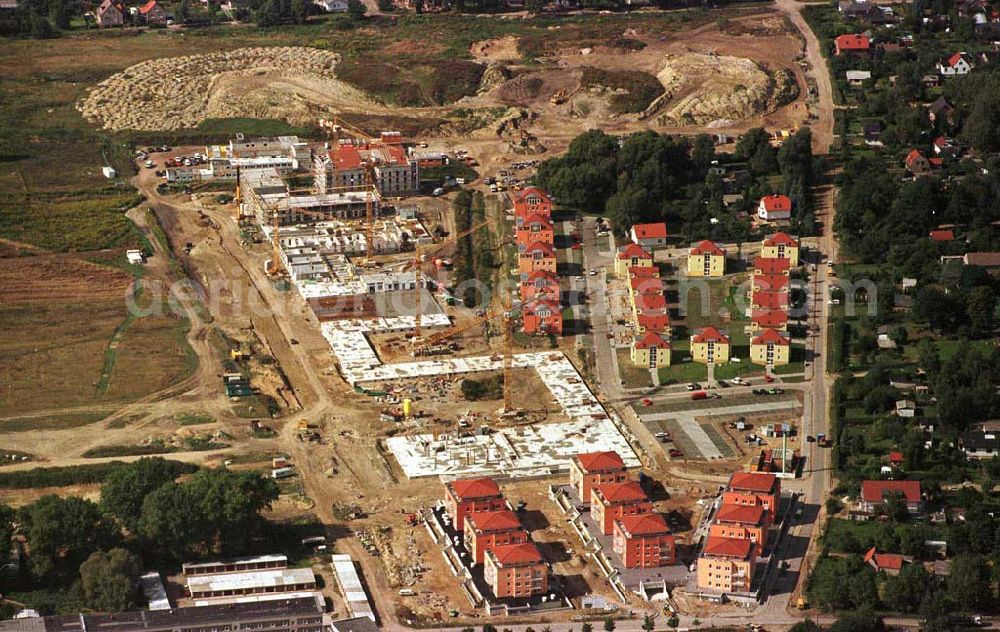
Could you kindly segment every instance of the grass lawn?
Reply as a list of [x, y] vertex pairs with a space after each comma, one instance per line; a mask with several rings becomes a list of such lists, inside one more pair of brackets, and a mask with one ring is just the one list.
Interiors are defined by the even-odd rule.
[[634, 366], [631, 361], [629, 349], [624, 349], [618, 348], [616, 351], [620, 375], [624, 383], [624, 387], [628, 389], [635, 388], [650, 388], [653, 386], [651, 376], [648, 368]]

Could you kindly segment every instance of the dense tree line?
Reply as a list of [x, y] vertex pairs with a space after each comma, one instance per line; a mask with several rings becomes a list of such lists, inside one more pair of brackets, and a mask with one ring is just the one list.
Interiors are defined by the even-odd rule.
[[119, 611], [139, 605], [138, 578], [144, 566], [139, 552], [159, 560], [178, 560], [207, 555], [226, 555], [245, 551], [262, 526], [260, 513], [278, 498], [277, 483], [254, 472], [234, 472], [224, 469], [201, 469], [184, 482], [176, 482], [179, 471], [174, 464], [159, 458], [147, 458], [114, 468], [102, 485], [100, 503], [81, 498], [47, 495], [16, 511], [0, 504], [0, 550], [9, 551], [15, 534], [24, 538], [28, 553], [27, 564], [19, 577], [10, 580], [21, 590], [40, 587], [78, 593], [88, 607], [103, 611]]
[[58, 36], [60, 30], [68, 29], [73, 17], [81, 14], [82, 8], [79, 0], [21, 0], [16, 9], [0, 11], [0, 35], [21, 35], [44, 39]]

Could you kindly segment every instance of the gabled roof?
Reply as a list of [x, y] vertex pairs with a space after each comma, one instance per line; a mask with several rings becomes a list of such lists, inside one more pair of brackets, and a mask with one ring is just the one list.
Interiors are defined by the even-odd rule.
[[788, 302], [788, 292], [785, 290], [757, 290], [752, 293], [752, 305], [754, 308], [767, 309], [783, 309], [787, 308]]
[[630, 286], [633, 291], [641, 294], [650, 293], [662, 293], [663, 289], [663, 283], [659, 278], [651, 277], [639, 277], [630, 279]]
[[897, 571], [901, 570], [905, 562], [905, 558], [901, 555], [897, 554], [877, 553], [875, 546], [868, 550], [864, 558], [864, 562], [871, 564], [878, 570], [888, 570]]
[[867, 36], [860, 34], [844, 34], [835, 38], [836, 47], [840, 50], [868, 50], [870, 46], [870, 41]]
[[670, 533], [670, 529], [664, 517], [660, 514], [654, 514], [645, 514], [624, 516], [616, 520], [621, 529], [630, 537], [643, 536], [647, 536], [666, 535]]
[[703, 329], [698, 333], [691, 337], [691, 343], [719, 342], [727, 344], [730, 342], [728, 337], [719, 330], [711, 325]]
[[778, 344], [785, 346], [791, 345], [789, 339], [774, 329], [769, 328], [764, 330], [750, 341], [752, 345], [765, 345], [769, 343]]
[[950, 229], [944, 230], [934, 230], [930, 231], [929, 236], [932, 241], [941, 242], [953, 241], [955, 238], [954, 232]]
[[150, 1], [143, 5], [139, 9], [139, 13], [145, 15], [158, 6], [156, 0], [148, 0]]
[[467, 519], [476, 532], [487, 533], [513, 530], [522, 528], [522, 525], [514, 512], [510, 510], [493, 511], [472, 513], [467, 515]]
[[637, 481], [625, 481], [623, 482], [615, 482], [605, 483], [595, 486], [594, 490], [601, 498], [610, 503], [616, 503], [639, 502], [647, 500], [647, 496]]
[[490, 498], [502, 496], [499, 487], [492, 478], [484, 477], [483, 478], [467, 479], [463, 479], [451, 481], [448, 485], [458, 500], [469, 500], [481, 498]]
[[642, 259], [652, 259], [652, 255], [640, 246], [634, 243], [627, 243], [617, 255], [617, 259], [624, 260], [635, 258]]
[[792, 201], [787, 195], [769, 195], [761, 198], [761, 202], [765, 210], [769, 212], [776, 212], [791, 211], [792, 207]]
[[654, 266], [631, 266], [627, 268], [629, 276], [635, 278], [658, 278], [660, 275], [659, 269]]
[[527, 246], [522, 254], [527, 255], [537, 252], [542, 252], [547, 257], [555, 257], [555, 254], [552, 245], [548, 244], [544, 242], [536, 241]]
[[758, 309], [751, 312], [751, 321], [762, 327], [775, 327], [786, 324], [788, 320], [788, 315], [784, 310], [778, 309]]
[[532, 314], [544, 308], [551, 312], [552, 316], [559, 316], [561, 319], [562, 311], [560, 302], [554, 299], [542, 298], [536, 298], [526, 302], [522, 307], [522, 314]]
[[532, 194], [536, 195], [542, 198], [543, 203], [551, 203], [551, 199], [545, 190], [534, 186], [529, 186], [520, 191], [515, 193], [515, 202], [522, 202]]
[[664, 349], [670, 349], [670, 343], [657, 333], [653, 331], [647, 331], [646, 333], [634, 340], [633, 346], [637, 349], [647, 349], [651, 348]]
[[790, 259], [786, 257], [782, 258], [774, 257], [763, 257], [759, 256], [754, 259], [753, 266], [755, 270], [759, 270], [762, 275], [784, 275], [788, 273], [790, 268]]
[[920, 481], [905, 480], [907, 481], [891, 481], [867, 480], [862, 482], [861, 491], [862, 498], [867, 502], [877, 503], [882, 502], [887, 495], [896, 494], [900, 494], [905, 498], [908, 503], [918, 503], [921, 499]]
[[771, 493], [775, 488], [778, 481], [777, 477], [773, 474], [758, 472], [737, 472], [732, 474], [729, 483], [729, 489], [733, 491], [747, 491], [765, 493]]
[[950, 104], [945, 98], [944, 96], [941, 96], [930, 105], [929, 108], [930, 112], [935, 114], [939, 113], [943, 111], [952, 111], [954, 108]]
[[638, 224], [633, 226], [632, 229], [637, 239], [662, 239], [667, 237], [667, 228], [664, 222], [656, 223]]
[[704, 547], [704, 556], [719, 557], [725, 557], [743, 559], [748, 559], [753, 551], [753, 543], [747, 538], [726, 538], [718, 536], [709, 536]]
[[964, 52], [957, 52], [947, 59], [946, 64], [947, 66], [952, 67], [956, 66], [959, 62], [966, 58]]
[[522, 543], [502, 545], [494, 546], [486, 552], [499, 566], [510, 565], [515, 565], [539, 563], [543, 561], [542, 557], [536, 545], [530, 542]]
[[521, 224], [517, 227], [517, 231], [526, 230], [525, 226], [535, 223], [541, 224], [543, 228], [552, 229], [552, 224], [548, 216], [535, 212], [525, 218]]
[[892, 463], [901, 463], [905, 461], [904, 454], [900, 451], [890, 451], [888, 456], [888, 460]]
[[793, 238], [785, 232], [776, 232], [766, 237], [764, 241], [764, 246], [777, 246], [782, 245], [787, 246], [798, 247], [799, 243]]
[[623, 461], [616, 451], [602, 451], [600, 452], [577, 454], [574, 458], [584, 472], [594, 472], [615, 471], [624, 470], [625, 466]]
[[637, 320], [638, 326], [648, 331], [663, 332], [670, 326], [670, 317], [666, 314], [639, 314]]
[[771, 291], [786, 290], [790, 282], [789, 276], [782, 274], [754, 274], [752, 278], [752, 283], [755, 295], [759, 291]]
[[767, 509], [759, 505], [750, 506], [733, 503], [723, 503], [719, 509], [715, 517], [716, 522], [759, 526], [766, 523]]
[[636, 309], [645, 311], [652, 310], [663, 310], [667, 309], [667, 304], [665, 296], [660, 292], [648, 292], [635, 295], [635, 301]]
[[689, 254], [694, 255], [705, 255], [724, 256], [725, 252], [710, 240], [703, 240], [692, 246], [689, 251]]
[[558, 285], [558, 278], [552, 273], [546, 270], [534, 270], [528, 274], [526, 282], [534, 284], [539, 280], [544, 280], [549, 283]]
[[925, 159], [921, 151], [917, 149], [912, 149], [907, 155], [905, 159], [905, 163], [907, 167], [911, 166], [914, 162], [920, 159]]

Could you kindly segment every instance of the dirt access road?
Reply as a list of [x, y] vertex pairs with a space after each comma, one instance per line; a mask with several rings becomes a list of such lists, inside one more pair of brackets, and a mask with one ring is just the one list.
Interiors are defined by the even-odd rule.
[[811, 127], [813, 138], [813, 153], [817, 155], [828, 155], [833, 142], [834, 128], [832, 85], [826, 60], [822, 54], [820, 42], [807, 23], [801, 13], [808, 4], [793, 0], [776, 0], [775, 6], [790, 19], [805, 40], [805, 57], [811, 69], [811, 73], [816, 83], [818, 94], [818, 119]]

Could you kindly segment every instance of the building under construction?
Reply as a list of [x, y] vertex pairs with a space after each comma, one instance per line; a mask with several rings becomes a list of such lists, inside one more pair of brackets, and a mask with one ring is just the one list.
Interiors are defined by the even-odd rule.
[[240, 176], [240, 190], [243, 200], [243, 215], [254, 215], [262, 226], [282, 226], [331, 220], [361, 220], [366, 218], [369, 204], [372, 208], [372, 215], [377, 218], [381, 216], [383, 208], [381, 195], [376, 191], [344, 191], [324, 193], [292, 193], [278, 169], [243, 171]]
[[323, 150], [313, 151], [313, 166], [316, 190], [320, 193], [339, 190], [348, 187], [360, 187], [367, 184], [366, 167], [371, 166], [373, 183], [380, 194], [387, 197], [417, 194], [419, 187], [419, 168], [416, 160], [411, 160], [404, 147], [399, 132], [382, 132], [379, 138], [341, 138], [337, 135]]

